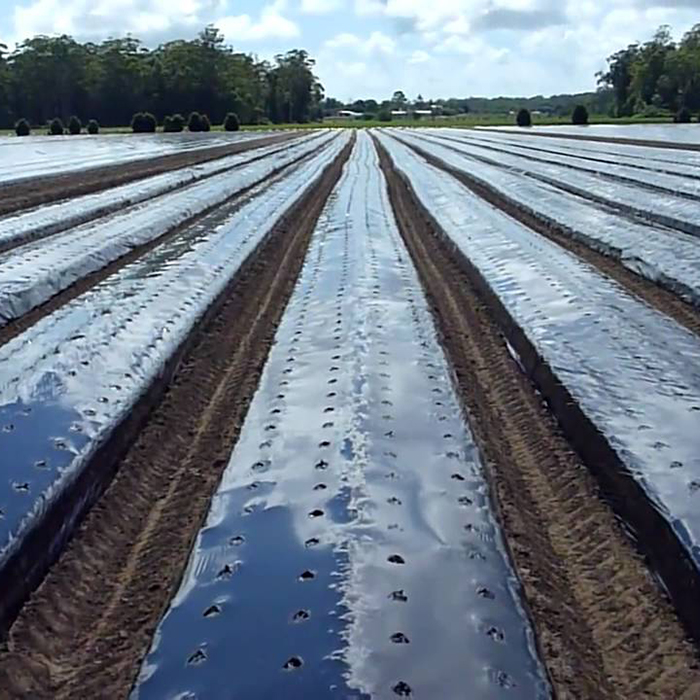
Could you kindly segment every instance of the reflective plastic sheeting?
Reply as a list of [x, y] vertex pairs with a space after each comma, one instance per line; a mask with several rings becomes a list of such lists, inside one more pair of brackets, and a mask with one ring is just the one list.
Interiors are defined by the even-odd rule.
[[287, 308], [258, 389], [178, 591], [159, 626], [132, 695], [134, 700], [220, 697], [221, 692], [250, 700], [438, 698], [442, 700], [513, 698], [535, 700], [549, 697], [549, 686], [534, 647], [532, 632], [489, 500], [478, 451], [458, 406], [451, 378], [420, 283], [396, 227], [374, 147], [366, 133], [359, 132], [355, 150], [318, 223], [302, 274]]
[[431, 166], [402, 143], [382, 133], [381, 138], [397, 167], [408, 177], [419, 198], [454, 243], [477, 268], [509, 314], [615, 452], [649, 502], [669, 524], [694, 566], [700, 569], [700, 432], [700, 340], [675, 322], [629, 295], [625, 290], [565, 250], [487, 204], [445, 172]]
[[80, 224], [88, 220], [147, 200], [207, 177], [244, 164], [261, 157], [289, 147], [290, 144], [276, 144], [192, 166], [175, 170], [117, 187], [24, 211], [0, 218], [0, 248], [4, 248], [42, 237]]
[[556, 224], [572, 237], [581, 241], [590, 247], [618, 260], [631, 270], [677, 293], [700, 307], [700, 239], [685, 233], [627, 218], [589, 201], [540, 182], [520, 176], [507, 169], [471, 160], [449, 147], [418, 138], [408, 137], [402, 133], [400, 137], [439, 158], [451, 167], [460, 170], [493, 188], [523, 209]]
[[[190, 332], [196, 322], [283, 213], [313, 186], [322, 172], [348, 142], [348, 135], [340, 135], [319, 153], [262, 190], [253, 199], [232, 213], [224, 207], [99, 283], [94, 288], [45, 317], [0, 348], [0, 512], [0, 569], [6, 564], [10, 556], [21, 549], [29, 533], [41, 528], [47, 511], [69, 490], [88, 462], [162, 371], [165, 364]], [[74, 494], [77, 503], [84, 494]]]
[[690, 151], [683, 151], [616, 143], [605, 143], [566, 138], [552, 139], [543, 139], [533, 135], [509, 132], [495, 133], [469, 129], [438, 129], [442, 135], [469, 140], [473, 139], [485, 144], [493, 144], [502, 145], [513, 144], [527, 148], [536, 153], [543, 153], [549, 156], [562, 153], [579, 157], [635, 167], [697, 178], [700, 177], [700, 152]]
[[177, 134], [116, 134], [45, 136], [34, 135], [30, 138], [0, 138], [0, 186], [31, 178], [50, 176], [84, 170], [91, 168], [131, 162], [159, 156], [226, 145], [261, 137], [261, 132], [239, 132], [233, 133], [211, 132], [206, 134], [184, 132]]
[[[700, 180], [695, 177], [689, 178], [685, 173], [673, 173], [637, 167], [639, 162], [630, 163], [601, 158], [594, 161], [577, 153], [567, 153], [561, 150], [555, 153], [549, 153], [534, 149], [531, 144], [520, 144], [516, 142], [500, 143], [494, 140], [485, 140], [480, 138], [458, 137], [441, 130], [440, 137], [453, 142], [472, 144], [492, 150], [492, 157], [498, 159], [500, 155], [521, 156], [532, 162], [547, 165], [566, 166], [571, 170], [590, 173], [615, 180], [628, 181], [631, 185], [668, 190], [672, 194], [682, 194], [689, 197], [700, 198]], [[698, 175], [697, 168], [693, 175]]]
[[103, 219], [87, 223], [43, 240], [34, 241], [0, 256], [0, 326], [20, 317], [77, 281], [116, 260], [134, 248], [149, 242], [182, 224], [197, 214], [223, 202], [237, 193], [266, 178], [276, 169], [304, 155], [315, 151], [335, 137], [332, 133], [318, 139], [302, 141], [262, 159], [249, 163], [243, 168], [221, 173], [184, 188], [138, 204]]
[[491, 149], [471, 144], [448, 141], [430, 136], [422, 135], [422, 140], [441, 143], [469, 156], [488, 159], [492, 164], [504, 167], [559, 187], [564, 187], [573, 192], [594, 197], [613, 206], [618, 206], [631, 209], [638, 213], [673, 226], [700, 237], [700, 202], [667, 193], [655, 192], [640, 186], [615, 181], [593, 174], [557, 165], [538, 162], [526, 157], [495, 152]]
[[[614, 124], [591, 124], [586, 126], [570, 125], [533, 126], [527, 129], [532, 132], [540, 132], [565, 136], [573, 135], [580, 136], [590, 136], [620, 139], [647, 140], [652, 141], [695, 144], [700, 145], [700, 134], [693, 124], [634, 124], [630, 125]], [[507, 127], [491, 127], [501, 130], [505, 133], [523, 131], [520, 127], [511, 126]]]

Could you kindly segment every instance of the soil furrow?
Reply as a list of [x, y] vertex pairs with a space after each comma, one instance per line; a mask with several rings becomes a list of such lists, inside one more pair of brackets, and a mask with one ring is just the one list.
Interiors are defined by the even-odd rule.
[[700, 696], [700, 673], [695, 652], [669, 602], [661, 592], [601, 495], [594, 479], [572, 449], [535, 390], [511, 356], [501, 328], [470, 275], [408, 185], [392, 168], [387, 153], [380, 149], [393, 207], [403, 236], [432, 306], [445, 350], [453, 366], [458, 391], [484, 455], [503, 527], [537, 630], [539, 644], [558, 699], [590, 700], [644, 698], [689, 700]]
[[402, 140], [403, 144], [409, 147], [430, 163], [453, 176], [475, 194], [503, 212], [572, 253], [618, 283], [632, 294], [671, 318], [696, 335], [700, 335], [700, 311], [673, 292], [663, 288], [627, 268], [619, 262], [592, 249], [568, 235], [558, 224], [549, 220], [545, 220], [526, 210], [493, 188], [487, 186], [475, 178], [460, 170], [453, 168], [439, 158], [414, 145]]
[[17, 319], [8, 323], [0, 329], [0, 347], [8, 342], [44, 318], [91, 289], [126, 266], [141, 258], [156, 248], [173, 239], [197, 222], [201, 222], [209, 216], [215, 216], [225, 206], [229, 215], [245, 204], [261, 186], [268, 186], [289, 170], [295, 168], [304, 161], [312, 157], [313, 153], [307, 153], [271, 172], [263, 183], [258, 182], [242, 189], [226, 200], [209, 207], [195, 214], [190, 218], [158, 237], [135, 247], [126, 254], [98, 270], [87, 275], [50, 299]]
[[89, 194], [181, 168], [200, 164], [253, 149], [289, 141], [300, 137], [299, 132], [291, 132], [238, 142], [227, 145], [167, 155], [131, 162], [94, 168], [79, 172], [73, 172], [51, 176], [42, 177], [0, 187], [0, 216], [49, 203], [79, 196]]
[[321, 182], [285, 215], [232, 281], [218, 303], [193, 336], [161, 402], [155, 406], [141, 432], [121, 460], [113, 482], [83, 522], [65, 552], [19, 615], [0, 654], [0, 685], [9, 697], [54, 698], [99, 697], [126, 698], [162, 611], [177, 586], [190, 549], [235, 442], [268, 355], [278, 325], [299, 275], [315, 224], [349, 154], [351, 143], [326, 171]]

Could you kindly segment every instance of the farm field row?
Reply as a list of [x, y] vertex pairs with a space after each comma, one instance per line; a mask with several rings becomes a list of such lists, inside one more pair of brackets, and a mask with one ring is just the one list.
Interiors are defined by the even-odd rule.
[[[646, 222], [646, 216], [630, 218], [627, 199], [609, 199], [605, 205], [556, 186], [560, 179], [543, 182], [529, 170], [525, 159], [512, 168], [511, 161], [492, 154], [491, 163], [480, 159], [481, 149], [463, 148], [453, 140], [402, 134], [404, 138], [492, 190], [517, 208], [562, 231], [566, 235], [620, 262], [632, 271], [681, 295], [696, 306], [700, 305], [700, 238], [678, 229], [685, 228], [685, 222], [678, 222], [677, 228]], [[675, 204], [686, 212], [690, 221], [700, 213], [700, 202], [676, 201], [665, 195], [668, 205]], [[649, 195], [643, 189], [625, 186], [626, 190], [633, 191], [638, 201], [645, 201]], [[592, 177], [610, 195], [615, 186]]]
[[[624, 170], [627, 174], [624, 180], [619, 181], [603, 172], [591, 172], [587, 165], [585, 169], [561, 165], [558, 161], [537, 160], [532, 156], [512, 153], [512, 148], [494, 150], [490, 148], [465, 142], [460, 143], [450, 140], [456, 150], [475, 159], [488, 164], [496, 164], [597, 203], [695, 235], [700, 236], [700, 227], [697, 222], [697, 213], [700, 203], [693, 194], [673, 191], [672, 187], [664, 188], [663, 193], [644, 186], [649, 175], [643, 171], [617, 166], [604, 166], [603, 171], [613, 167], [620, 171]], [[678, 176], [656, 174], [655, 178], [677, 180]], [[695, 190], [692, 180], [688, 190]], [[434, 138], [429, 135], [425, 135], [426, 140]]]
[[[627, 125], [613, 124], [592, 124], [585, 127], [568, 125], [534, 126], [529, 130], [536, 134], [557, 138], [564, 136], [585, 139], [596, 139], [616, 141], [647, 142], [658, 142], [667, 146], [671, 144], [681, 146], [697, 147], [700, 143], [700, 134], [693, 124], [631, 124]], [[521, 131], [521, 129], [511, 126], [504, 127], [489, 127], [489, 130], [508, 132]]]
[[[12, 692], [54, 697], [213, 698], [222, 686], [243, 697], [474, 698], [683, 698], [700, 693], [691, 637], [700, 638], [695, 592], [700, 584], [699, 527], [694, 500], [700, 473], [694, 427], [700, 414], [700, 238], [629, 211], [628, 203], [645, 211], [649, 195], [667, 197], [669, 219], [685, 222], [694, 199], [692, 161], [665, 162], [641, 146], [567, 151], [518, 137], [447, 130], [382, 129], [370, 132], [312, 132], [285, 143], [255, 143], [249, 150], [0, 217], [0, 416], [0, 587], [11, 592], [0, 609], [7, 640], [0, 652], [0, 684]], [[682, 198], [648, 188], [656, 174], [687, 192]], [[574, 194], [569, 176], [596, 198]], [[670, 605], [647, 567], [670, 594]]]
[[197, 134], [184, 133], [178, 134], [148, 134], [56, 136], [36, 136], [29, 139], [0, 139], [0, 161], [4, 165], [0, 177], [0, 186], [20, 180], [83, 170], [100, 166], [129, 162], [156, 156], [231, 144], [260, 137], [259, 133], [246, 132]]

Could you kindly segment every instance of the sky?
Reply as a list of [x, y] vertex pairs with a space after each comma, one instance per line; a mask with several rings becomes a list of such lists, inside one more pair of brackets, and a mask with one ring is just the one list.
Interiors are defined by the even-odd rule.
[[174, 38], [192, 38], [208, 23], [217, 25], [234, 48], [268, 58], [292, 48], [304, 48], [317, 60], [316, 71], [328, 95], [346, 101], [362, 98], [388, 99], [395, 90], [403, 90], [410, 99], [420, 94], [425, 98], [511, 95], [520, 96], [586, 91], [595, 88], [595, 72], [604, 68], [606, 56], [634, 41], [649, 39], [658, 25], [670, 24], [676, 38], [700, 20], [700, 0], [371, 0], [73, 0], [0, 0], [0, 42], [13, 48], [16, 42], [37, 34], [69, 34], [80, 40], [96, 40], [130, 33], [152, 46]]

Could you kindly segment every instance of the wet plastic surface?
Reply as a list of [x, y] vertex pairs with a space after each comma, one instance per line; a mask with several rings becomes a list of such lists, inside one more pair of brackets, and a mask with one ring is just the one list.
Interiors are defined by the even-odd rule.
[[531, 134], [510, 132], [496, 133], [469, 129], [439, 129], [439, 133], [457, 138], [474, 139], [484, 143], [507, 144], [511, 143], [529, 148], [536, 152], [551, 154], [560, 153], [638, 167], [650, 170], [666, 171], [671, 173], [696, 177], [700, 177], [700, 153], [693, 151], [668, 150], [664, 148], [571, 139], [564, 138], [545, 140]]
[[461, 251], [476, 266], [509, 313], [619, 457], [657, 512], [667, 521], [697, 570], [700, 566], [700, 432], [700, 340], [668, 318], [628, 295], [622, 288], [564, 250], [483, 202], [449, 175], [433, 167], [394, 139], [382, 134], [381, 138], [399, 169], [409, 177], [418, 196]]
[[0, 218], [0, 249], [12, 246], [78, 225], [88, 220], [149, 199], [215, 174], [289, 147], [289, 144], [279, 144], [261, 148], [197, 165], [176, 170], [103, 191], [78, 197]]
[[90, 168], [127, 162], [180, 152], [219, 146], [259, 137], [266, 132], [212, 132], [205, 134], [184, 132], [179, 134], [120, 134], [48, 136], [34, 136], [27, 138], [0, 138], [0, 186], [27, 178], [54, 175], [69, 172], [80, 171]]
[[582, 157], [577, 153], [560, 150], [554, 154], [532, 149], [531, 144], [522, 144], [512, 141], [500, 143], [494, 139], [473, 138], [451, 134], [446, 130], [440, 130], [439, 137], [473, 145], [492, 150], [492, 157], [498, 159], [501, 154], [521, 156], [532, 162], [548, 165], [565, 166], [575, 171], [590, 173], [615, 180], [625, 181], [632, 185], [664, 190], [671, 194], [682, 194], [689, 197], [700, 198], [700, 182], [697, 178], [699, 171], [695, 168], [689, 168], [695, 177], [690, 178], [683, 172], [674, 173], [638, 167], [644, 161], [625, 162], [625, 159], [600, 158], [596, 160]]
[[[46, 317], [0, 348], [0, 568], [4, 567], [12, 554], [21, 550], [29, 534], [41, 528], [48, 510], [70, 489], [92, 457], [146, 391], [201, 316], [283, 212], [303, 195], [347, 142], [347, 135], [341, 135], [320, 153], [258, 192], [256, 197], [233, 213], [224, 206], [161, 246], [115, 273], [81, 296]], [[48, 535], [47, 552], [61, 539], [61, 532]], [[75, 494], [75, 513], [84, 494]], [[63, 526], [70, 531], [70, 513]]]
[[134, 699], [194, 698], [239, 697], [249, 700], [327, 698], [522, 699], [548, 698], [549, 688], [533, 647], [531, 631], [490, 505], [477, 450], [459, 409], [450, 376], [417, 276], [395, 226], [375, 151], [368, 136], [361, 132], [353, 155], [318, 224], [302, 274], [284, 316], [259, 387], [179, 589], [159, 627], [133, 694]]
[[520, 207], [560, 226], [573, 238], [581, 241], [590, 247], [614, 258], [633, 271], [677, 293], [695, 305], [700, 306], [700, 239], [682, 232], [637, 221], [632, 221], [596, 204], [543, 183], [519, 176], [508, 170], [469, 159], [448, 147], [401, 133], [400, 138], [417, 145], [439, 158], [452, 167], [462, 171], [496, 189]]
[[[608, 124], [592, 124], [587, 126], [562, 125], [540, 126], [532, 126], [526, 131], [541, 131], [547, 133], [567, 135], [590, 135], [598, 137], [645, 140], [652, 140], [666, 142], [700, 144], [700, 134], [693, 124], [646, 124], [630, 125]], [[505, 132], [512, 131], [523, 131], [523, 129], [513, 126], [493, 127]]]
[[104, 267], [136, 247], [152, 240], [181, 224], [200, 212], [221, 203], [238, 192], [266, 178], [276, 169], [306, 154], [317, 151], [334, 138], [334, 134], [328, 133], [316, 139], [296, 142], [265, 158], [248, 164], [244, 167], [219, 174], [176, 191], [154, 198], [102, 219], [84, 224], [46, 239], [35, 241], [0, 255], [0, 326], [18, 318], [85, 276]]
[[571, 192], [592, 196], [611, 205], [631, 209], [641, 214], [700, 237], [700, 202], [669, 194], [657, 192], [621, 182], [617, 182], [595, 175], [552, 164], [537, 162], [525, 156], [509, 155], [471, 144], [463, 144], [423, 134], [421, 140], [444, 144], [463, 154], [487, 159], [494, 165], [510, 168], [513, 172], [522, 173], [557, 187], [564, 187]]

